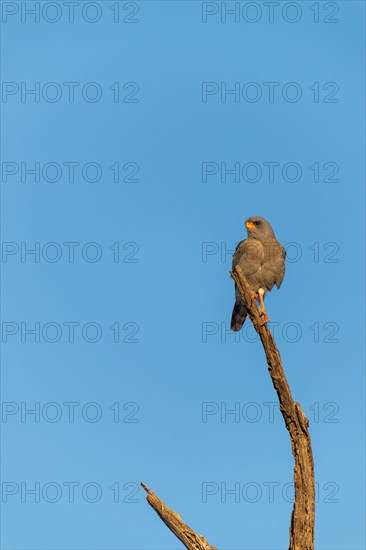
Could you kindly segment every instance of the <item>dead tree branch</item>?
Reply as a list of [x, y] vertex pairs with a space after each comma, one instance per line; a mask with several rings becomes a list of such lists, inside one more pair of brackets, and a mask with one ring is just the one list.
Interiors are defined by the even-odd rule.
[[249, 286], [240, 267], [236, 266], [231, 274], [247, 307], [248, 313], [256, 331], [259, 335], [266, 355], [268, 370], [279, 399], [280, 409], [290, 436], [293, 456], [295, 461], [294, 474], [295, 498], [290, 527], [290, 541], [289, 550], [314, 550], [315, 495], [314, 467], [310, 435], [308, 429], [309, 423], [299, 403], [294, 402], [288, 382], [282, 366], [280, 354], [274, 341], [272, 334], [266, 324], [263, 323], [262, 316], [253, 297]]
[[147, 492], [147, 501], [167, 526], [185, 546], [189, 550], [218, 550], [208, 543], [205, 538], [195, 533], [182, 519], [178, 513], [167, 507], [161, 499], [144, 484], [142, 482], [141, 485]]
[[[266, 356], [270, 376], [279, 399], [280, 409], [290, 436], [293, 456], [295, 461], [294, 472], [295, 499], [290, 526], [290, 541], [289, 550], [314, 550], [315, 491], [314, 468], [310, 435], [308, 429], [309, 423], [299, 403], [294, 402], [282, 365], [280, 355], [271, 333], [267, 326], [264, 322], [248, 284], [240, 267], [236, 266], [231, 274], [247, 307], [248, 315], [260, 337]], [[169, 508], [145, 485], [141, 483], [142, 487], [147, 491], [147, 501], [167, 526], [185, 546], [189, 550], [218, 550], [212, 546], [201, 536], [196, 534], [188, 525], [184, 523], [179, 514]]]

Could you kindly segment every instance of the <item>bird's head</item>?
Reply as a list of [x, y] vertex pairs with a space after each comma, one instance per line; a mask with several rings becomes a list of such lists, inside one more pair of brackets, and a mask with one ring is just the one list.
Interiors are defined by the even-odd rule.
[[272, 228], [268, 221], [264, 218], [259, 216], [249, 217], [245, 222], [245, 226], [248, 232], [248, 237], [252, 237], [261, 240], [270, 238], [275, 236]]

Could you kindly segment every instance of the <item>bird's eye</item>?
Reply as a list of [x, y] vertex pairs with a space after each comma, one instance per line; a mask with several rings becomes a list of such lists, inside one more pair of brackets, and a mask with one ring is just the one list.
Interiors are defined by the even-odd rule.
[[258, 226], [260, 223], [260, 221], [254, 221], [254, 224]]

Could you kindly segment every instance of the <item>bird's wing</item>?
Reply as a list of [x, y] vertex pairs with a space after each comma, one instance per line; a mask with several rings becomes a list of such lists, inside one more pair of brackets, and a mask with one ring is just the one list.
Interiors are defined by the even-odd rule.
[[261, 272], [262, 282], [268, 290], [271, 290], [274, 284], [279, 288], [283, 280], [285, 271], [285, 264], [284, 260], [285, 252], [283, 248], [277, 240], [272, 239], [264, 243], [264, 264]]
[[264, 253], [262, 244], [257, 239], [250, 238], [240, 242], [237, 247], [233, 256], [233, 261], [232, 265], [234, 269], [237, 264], [241, 267], [245, 276], [249, 277], [255, 273], [259, 270], [261, 266], [263, 261]]
[[275, 265], [276, 263], [276, 274], [275, 283], [277, 287], [279, 289], [283, 281], [285, 273], [285, 263], [286, 251], [278, 242], [279, 248], [279, 252], [276, 258]]

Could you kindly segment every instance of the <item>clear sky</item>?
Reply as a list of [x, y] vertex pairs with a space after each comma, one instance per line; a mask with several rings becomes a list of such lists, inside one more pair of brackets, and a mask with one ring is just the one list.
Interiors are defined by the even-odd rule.
[[228, 274], [234, 245], [245, 236], [244, 220], [253, 214], [266, 217], [289, 252], [284, 285], [267, 296], [266, 303], [292, 392], [310, 420], [317, 483], [316, 546], [318, 550], [364, 550], [364, 221], [364, 2], [118, 2], [110, 0], [99, 2], [2, 2], [2, 274], [2, 548], [9, 550], [168, 550], [182, 547], [147, 504], [138, 482], [143, 481], [213, 545], [221, 549], [279, 550], [287, 547], [292, 500], [292, 458], [289, 439], [282, 420], [261, 347], [248, 320], [238, 337], [228, 331], [234, 296], [233, 283]]

